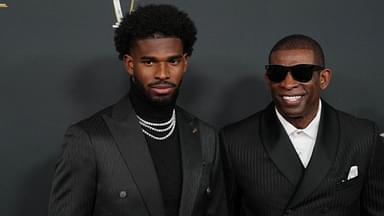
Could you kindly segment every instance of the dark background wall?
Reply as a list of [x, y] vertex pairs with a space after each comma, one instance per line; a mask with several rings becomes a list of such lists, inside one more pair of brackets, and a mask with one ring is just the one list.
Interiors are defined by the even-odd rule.
[[[9, 8], [0, 10], [0, 140], [0, 213], [5, 216], [46, 215], [50, 184], [56, 158], [59, 152], [63, 134], [67, 126], [118, 100], [128, 90], [128, 78], [114, 50], [112, 39], [114, 18], [112, 0], [0, 0], [8, 4]], [[248, 115], [264, 107], [270, 98], [263, 80], [263, 66], [266, 62], [269, 49], [279, 39], [287, 34], [304, 33], [318, 39], [326, 53], [327, 63], [334, 71], [333, 81], [323, 97], [332, 105], [355, 115], [376, 121], [380, 127], [384, 129], [384, 78], [382, 69], [384, 44], [383, 13], [384, 2], [380, 0], [352, 0], [344, 1], [322, 0], [238, 0], [176, 0], [151, 2], [173, 3], [188, 12], [198, 27], [199, 37], [179, 99], [179, 104], [209, 122], [219, 127]]]

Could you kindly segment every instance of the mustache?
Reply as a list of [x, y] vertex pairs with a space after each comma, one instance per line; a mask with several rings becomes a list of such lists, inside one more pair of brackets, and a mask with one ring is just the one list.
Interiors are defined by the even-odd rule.
[[177, 85], [173, 83], [163, 80], [159, 81], [156, 81], [148, 84], [148, 87], [153, 87], [159, 85], [166, 86], [174, 88], [178, 86]]

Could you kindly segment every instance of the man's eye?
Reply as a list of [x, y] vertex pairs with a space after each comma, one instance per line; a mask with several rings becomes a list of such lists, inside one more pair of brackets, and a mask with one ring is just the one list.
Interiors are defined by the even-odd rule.
[[153, 65], [154, 62], [150, 60], [146, 60], [141, 62], [144, 64], [147, 65]]
[[180, 63], [180, 59], [172, 59], [168, 62], [171, 63], [169, 64], [176, 65]]

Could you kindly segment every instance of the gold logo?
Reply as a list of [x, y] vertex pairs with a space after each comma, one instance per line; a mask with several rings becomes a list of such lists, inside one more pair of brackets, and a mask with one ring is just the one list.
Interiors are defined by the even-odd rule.
[[[113, 26], [113, 28], [118, 28], [123, 18], [123, 12], [121, 6], [120, 0], [113, 0], [113, 2], [116, 18], [116, 22]], [[135, 0], [130, 0], [128, 12], [129, 14], [133, 12], [135, 8]]]
[[9, 6], [5, 3], [0, 3], [0, 8], [7, 8]]

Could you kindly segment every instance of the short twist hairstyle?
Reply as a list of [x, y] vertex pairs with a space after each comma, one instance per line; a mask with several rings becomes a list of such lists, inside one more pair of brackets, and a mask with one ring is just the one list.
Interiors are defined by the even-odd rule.
[[129, 54], [134, 44], [137, 40], [151, 38], [157, 38], [172, 37], [179, 38], [182, 42], [183, 50], [188, 56], [192, 56], [193, 46], [197, 38], [196, 36], [197, 32], [196, 28], [193, 22], [186, 13], [171, 5], [162, 4], [158, 5], [151, 4], [142, 7], [138, 7], [135, 11], [125, 16], [119, 26], [115, 31], [115, 38], [114, 36], [115, 47], [119, 54], [119, 59], [123, 59], [125, 54]]
[[308, 36], [300, 34], [294, 34], [285, 37], [280, 40], [274, 45], [269, 54], [269, 64], [271, 61], [271, 56], [273, 52], [281, 50], [303, 49], [308, 49], [313, 51], [314, 53], [315, 60], [319, 65], [324, 67], [325, 65], [325, 58], [322, 47], [321, 46], [316, 40]]

